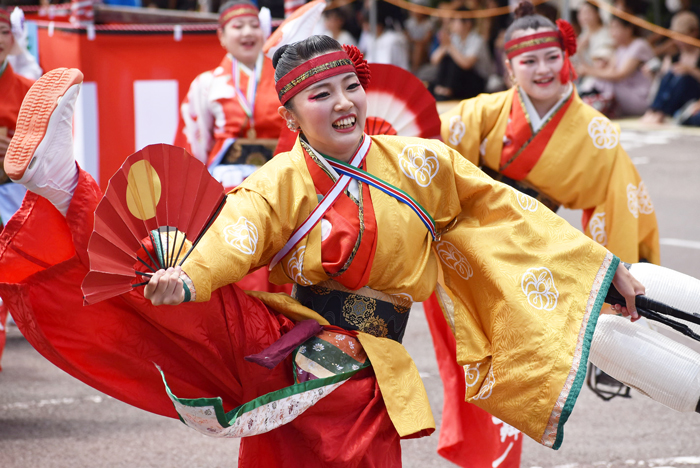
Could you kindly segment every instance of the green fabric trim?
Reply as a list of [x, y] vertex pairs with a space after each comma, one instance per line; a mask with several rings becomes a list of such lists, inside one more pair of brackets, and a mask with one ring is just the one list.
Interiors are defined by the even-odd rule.
[[[296, 364], [296, 357], [299, 353], [330, 371], [334, 373], [338, 370], [335, 365], [342, 365], [343, 367], [355, 365], [362, 367], [363, 363], [356, 360], [333, 344], [314, 336], [302, 344], [306, 347], [306, 352], [301, 354], [298, 347], [294, 352], [294, 358]], [[315, 344], [321, 344], [325, 348], [321, 351], [317, 351], [312, 348]]]
[[0, 66], [0, 76], [1, 78], [5, 71], [8, 63], [8, 59], [6, 58]]
[[618, 257], [613, 255], [611, 263], [606, 273], [590, 315], [584, 337], [581, 357], [578, 370], [570, 392], [565, 404], [558, 424], [556, 440], [552, 448], [557, 451], [563, 442], [564, 430], [564, 425], [570, 416], [586, 377], [589, 352], [593, 336], [602, 307], [620, 261]]
[[191, 300], [191, 293], [189, 288], [185, 282], [183, 280], [182, 285], [183, 283], [184, 293], [185, 293], [183, 302], [190, 302]]
[[175, 396], [171, 391], [167, 383], [163, 371], [159, 368], [168, 395], [182, 405], [192, 407], [213, 406], [217, 420], [222, 427], [226, 428], [231, 426], [238, 417], [261, 406], [312, 390], [347, 380], [364, 368], [369, 366], [369, 361], [359, 369], [322, 379], [317, 379], [292, 385], [276, 391], [268, 393], [235, 408], [226, 414], [223, 408], [223, 403], [221, 397], [211, 398], [182, 399]]

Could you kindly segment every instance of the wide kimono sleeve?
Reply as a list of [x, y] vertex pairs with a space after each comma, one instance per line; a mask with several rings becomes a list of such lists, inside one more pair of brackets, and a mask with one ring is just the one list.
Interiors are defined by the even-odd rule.
[[208, 301], [212, 291], [238, 281], [252, 270], [265, 266], [284, 245], [298, 224], [302, 222], [317, 203], [313, 187], [309, 188], [293, 166], [288, 161], [287, 154], [281, 154], [257, 171], [229, 194], [222, 212], [203, 237], [183, 266], [183, 270], [193, 282], [196, 302]]
[[[466, 399], [547, 446], [557, 448], [564, 437], [562, 428], [572, 409], [585, 377], [588, 352], [600, 309], [619, 262], [617, 258], [534, 199], [491, 179], [453, 150], [446, 149], [445, 154], [450, 156], [452, 173], [446, 167], [444, 184], [450, 176], [454, 178], [454, 193], [441, 205], [448, 209], [454, 204], [452, 197], [457, 197], [461, 210], [433, 247], [442, 267], [437, 293], [446, 318], [456, 337], [458, 364], [463, 366], [466, 385]], [[446, 213], [436, 213], [436, 218], [444, 219]]]
[[625, 262], [632, 263], [643, 261], [660, 264], [660, 252], [658, 226], [653, 203], [645, 185], [631, 160], [622, 147], [618, 143], [613, 161], [604, 201], [594, 207], [584, 210], [583, 223], [586, 234], [613, 252]]
[[481, 146], [487, 136], [497, 123], [503, 111], [507, 112], [510, 108], [510, 103], [512, 99], [512, 90], [504, 92], [492, 94], [482, 94], [474, 98], [461, 101], [456, 107], [441, 115], [441, 135], [445, 143], [452, 148], [457, 150], [461, 155], [475, 165], [480, 165], [480, 154], [485, 152]]
[[[213, 131], [215, 118], [209, 108], [209, 94], [213, 79], [213, 73], [209, 71], [197, 76], [191, 84], [186, 97], [180, 107], [181, 117], [178, 135], [175, 143], [185, 147], [197, 159], [206, 164], [208, 160], [209, 152], [214, 144], [214, 138]], [[186, 137], [183, 142], [182, 136]]]

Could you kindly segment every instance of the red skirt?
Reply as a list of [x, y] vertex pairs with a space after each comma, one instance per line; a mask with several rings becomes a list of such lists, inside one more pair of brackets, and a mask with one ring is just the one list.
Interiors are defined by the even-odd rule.
[[[244, 360], [244, 356], [259, 353], [291, 329], [295, 323], [233, 285], [216, 290], [209, 302], [156, 307], [144, 298], [142, 288], [91, 306], [83, 306], [81, 283], [88, 270], [87, 247], [93, 224], [94, 210], [102, 195], [93, 179], [81, 169], [79, 183], [65, 219], [47, 200], [28, 192], [22, 206], [0, 235], [0, 293], [25, 337], [41, 354], [66, 372], [102, 392], [147, 411], [174, 418], [178, 416], [166, 392], [156, 364], [162, 369], [174, 394], [181, 398], [221, 397], [226, 411], [267, 393], [291, 385], [293, 381], [290, 357], [271, 371]], [[370, 369], [358, 374], [290, 423], [267, 433], [241, 440], [240, 467], [401, 466], [399, 437], [390, 420], [373, 373]]]

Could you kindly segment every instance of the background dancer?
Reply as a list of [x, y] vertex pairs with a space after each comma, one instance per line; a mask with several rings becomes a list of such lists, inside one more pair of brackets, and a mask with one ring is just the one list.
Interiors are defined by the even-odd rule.
[[[523, 2], [517, 7], [515, 20], [507, 30], [505, 37], [506, 66], [516, 86], [504, 92], [484, 95], [461, 102], [457, 107], [441, 116], [443, 140], [492, 177], [534, 198], [555, 212], [561, 206], [583, 210], [582, 222], [585, 233], [625, 261], [631, 263], [643, 261], [659, 264], [659, 237], [654, 208], [646, 188], [629, 157], [619, 143], [619, 131], [606, 117], [582, 102], [571, 82], [573, 71], [569, 59], [576, 51], [576, 40], [570, 25], [560, 20], [557, 24], [535, 13], [531, 3]], [[493, 425], [489, 416], [468, 405], [459, 405], [464, 399], [463, 370], [454, 364], [455, 343], [452, 335], [446, 327], [436, 297], [425, 303], [443, 380], [454, 384], [445, 385], [445, 417], [438, 452], [453, 462], [462, 464], [476, 448], [470, 434], [475, 418], [487, 426]]]
[[[186, 99], [181, 106], [181, 130], [176, 138], [176, 144], [184, 147], [194, 156], [207, 165], [215, 178], [228, 188], [236, 186], [271, 158], [284, 122], [277, 113], [278, 102], [274, 86], [274, 70], [270, 59], [263, 55], [262, 50], [265, 38], [270, 32], [265, 33], [259, 10], [248, 0], [234, 0], [225, 3], [220, 9], [218, 37], [227, 54], [216, 69], [202, 73], [192, 82]], [[242, 289], [289, 292], [288, 287], [274, 285], [269, 282], [267, 273], [262, 269], [244, 278], [239, 285]]]
[[[515, 191], [491, 180], [443, 143], [412, 138], [364, 135], [366, 64], [355, 50], [344, 51], [330, 38], [316, 36], [276, 52], [277, 88], [284, 117], [304, 135], [291, 152], [276, 157], [229, 194], [224, 209], [182, 268], [154, 273], [145, 293], [156, 304], [180, 304], [176, 307], [153, 307], [138, 290], [83, 308], [79, 285], [88, 270], [87, 238], [93, 225], [92, 212], [100, 197], [98, 186], [71, 159], [70, 116], [81, 77], [78, 71], [54, 71], [33, 88], [33, 103], [49, 110], [12, 143], [6, 165], [9, 175], [30, 188], [15, 227], [0, 236], [0, 293], [18, 307], [18, 323], [36, 348], [72, 375], [127, 402], [152, 411], [174, 416], [152, 363], [158, 362], [174, 396], [221, 396], [224, 400], [206, 400], [217, 408], [208, 415], [200, 403], [172, 397], [187, 424], [214, 434], [261, 429], [276, 418], [255, 418], [248, 414], [267, 405], [256, 398], [283, 389], [285, 404], [266, 408], [286, 414], [289, 402], [295, 418], [274, 429], [242, 439], [240, 466], [400, 466], [399, 438], [426, 435], [434, 428], [417, 371], [399, 342], [411, 300], [425, 300], [436, 285], [439, 262], [455, 306], [453, 318], [464, 365], [473, 365], [479, 376], [473, 390], [482, 405], [550, 447], [561, 444], [562, 426], [575, 401], [602, 299], [611, 283], [627, 298], [622, 312], [635, 316], [634, 297], [645, 290], [611, 254], [547, 210], [524, 210]], [[295, 352], [296, 372], [293, 378], [291, 357], [269, 370], [242, 359], [296, 333], [302, 317], [324, 325], [325, 344], [306, 341]], [[273, 274], [296, 283], [298, 301], [268, 293], [245, 294], [232, 283], [257, 266], [269, 265]], [[333, 389], [324, 383], [344, 374], [307, 380], [310, 360], [353, 355], [366, 364], [356, 349], [361, 346], [371, 363]], [[308, 406], [297, 397], [316, 380], [333, 393]], [[532, 295], [540, 288], [525, 279], [545, 268], [558, 288]], [[227, 426], [215, 415], [254, 399]], [[45, 174], [67, 173], [59, 189], [46, 190]], [[534, 363], [547, 363], [547, 373], [519, 373], [519, 367]], [[352, 186], [345, 175], [337, 178], [342, 190], [330, 190], [336, 171], [358, 178]], [[507, 409], [514, 398], [528, 399], [515, 415]], [[48, 252], [38, 240], [51, 231], [53, 246]], [[317, 206], [315, 227], [301, 228]], [[358, 249], [342, 241], [352, 232]], [[534, 340], [545, 326], [545, 340]], [[511, 339], [515, 329], [525, 341]], [[504, 319], [519, 326], [498, 326]], [[18, 268], [1, 268], [12, 260]], [[515, 285], [508, 278], [524, 275]], [[23, 109], [20, 118], [37, 110]], [[63, 319], [69, 309], [70, 325]]]

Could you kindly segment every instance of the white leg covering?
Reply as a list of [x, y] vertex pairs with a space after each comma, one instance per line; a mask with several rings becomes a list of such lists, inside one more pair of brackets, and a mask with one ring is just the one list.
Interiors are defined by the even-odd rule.
[[589, 359], [593, 364], [616, 379], [638, 390], [664, 405], [681, 412], [692, 412], [697, 410], [700, 397], [700, 355], [679, 343], [646, 327], [637, 325], [622, 317], [610, 315], [601, 315], [592, 340]]

